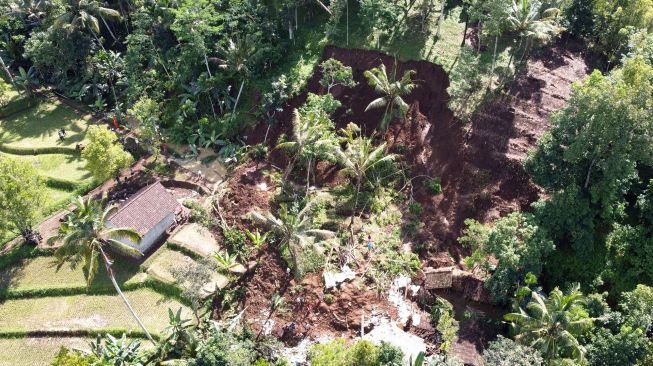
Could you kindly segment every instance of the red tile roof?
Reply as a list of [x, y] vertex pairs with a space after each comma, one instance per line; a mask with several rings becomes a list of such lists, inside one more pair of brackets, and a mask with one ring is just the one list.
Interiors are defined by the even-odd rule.
[[135, 194], [112, 215], [108, 220], [114, 227], [129, 227], [144, 235], [162, 220], [171, 213], [175, 213], [183, 208], [177, 201], [172, 194], [171, 195], [159, 181], [141, 189]]

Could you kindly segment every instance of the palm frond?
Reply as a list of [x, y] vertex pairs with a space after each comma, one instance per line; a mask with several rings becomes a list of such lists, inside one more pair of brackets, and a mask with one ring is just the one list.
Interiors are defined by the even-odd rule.
[[386, 106], [387, 105], [387, 101], [386, 97], [380, 97], [370, 102], [366, 108], [365, 111], [366, 112], [372, 109], [381, 108]]

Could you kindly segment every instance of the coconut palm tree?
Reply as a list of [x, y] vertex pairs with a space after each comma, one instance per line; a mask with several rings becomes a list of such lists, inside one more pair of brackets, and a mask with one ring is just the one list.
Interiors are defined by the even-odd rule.
[[564, 29], [558, 25], [557, 18], [561, 10], [555, 7], [543, 9], [541, 3], [536, 0], [513, 0], [513, 3], [509, 10], [507, 20], [510, 30], [517, 32], [520, 36], [519, 44], [515, 50], [511, 55], [508, 66], [509, 67], [513, 59], [515, 52], [520, 48], [524, 40], [526, 40], [526, 46], [522, 58], [527, 54], [534, 39], [541, 42], [546, 42], [550, 40]]
[[89, 31], [97, 40], [100, 47], [104, 48], [98, 37], [100, 33], [99, 19], [101, 20], [114, 40], [117, 40], [104, 18], [108, 18], [118, 20], [121, 18], [120, 12], [110, 8], [100, 6], [99, 2], [92, 0], [67, 0], [64, 6], [65, 12], [55, 19], [54, 26], [70, 30], [85, 31]]
[[557, 288], [551, 291], [548, 298], [533, 291], [530, 300], [525, 309], [519, 308], [519, 312], [506, 314], [505, 319], [510, 321], [516, 335], [515, 339], [519, 342], [538, 349], [547, 360], [553, 360], [562, 356], [570, 356], [578, 362], [582, 364], [585, 357], [586, 349], [577, 341], [576, 336], [592, 328], [592, 318], [580, 316], [577, 308], [584, 303], [584, 298], [577, 285], [566, 294]]
[[307, 111], [303, 117], [296, 108], [293, 112], [292, 128], [294, 140], [283, 142], [277, 145], [277, 148], [282, 149], [293, 150], [294, 154], [284, 173], [282, 181], [284, 186], [297, 161], [301, 157], [307, 158], [306, 192], [308, 195], [310, 172], [312, 164], [320, 155], [327, 154], [337, 147], [335, 135], [333, 132], [333, 123], [325, 112], [321, 110], [313, 110]]
[[266, 226], [278, 236], [281, 247], [288, 249], [295, 267], [295, 275], [298, 276], [301, 274], [298, 267], [298, 263], [302, 250], [310, 245], [315, 245], [315, 239], [328, 239], [334, 237], [335, 233], [328, 230], [312, 229], [312, 211], [315, 201], [309, 201], [303, 208], [296, 213], [288, 209], [285, 204], [281, 204], [276, 216], [270, 212], [262, 213], [254, 211], [250, 213], [250, 218], [258, 224]]
[[250, 60], [257, 58], [263, 51], [263, 49], [258, 49], [254, 46], [255, 42], [247, 35], [242, 38], [238, 38], [235, 42], [233, 39], [229, 39], [227, 47], [217, 46], [217, 50], [220, 55], [219, 59], [216, 57], [209, 59], [214, 62], [217, 62], [220, 68], [228, 70], [234, 74], [239, 75], [242, 79], [240, 87], [233, 107], [231, 119], [234, 118], [238, 103], [246, 80], [250, 76], [250, 71], [248, 67]]
[[417, 85], [412, 81], [412, 77], [416, 72], [413, 70], [406, 71], [400, 80], [396, 80], [396, 75], [393, 75], [392, 79], [389, 78], [386, 71], [385, 65], [381, 64], [380, 66], [364, 72], [364, 76], [368, 79], [368, 83], [375, 88], [375, 91], [382, 96], [370, 102], [365, 111], [377, 108], [386, 108], [380, 123], [381, 130], [387, 129], [392, 119], [397, 118], [403, 119], [408, 111], [408, 105], [401, 97], [409, 94]]
[[396, 158], [395, 154], [386, 154], [386, 144], [385, 142], [375, 147], [372, 138], [361, 137], [353, 138], [352, 125], [346, 131], [347, 137], [347, 146], [342, 150], [335, 150], [337, 161], [343, 166], [342, 171], [350, 177], [355, 188], [354, 205], [351, 213], [351, 217], [349, 227], [352, 241], [354, 240], [353, 225], [355, 215], [357, 208], [359, 195], [362, 185], [366, 178], [368, 172], [373, 168], [385, 162], [392, 161]]
[[155, 344], [153, 339], [121, 290], [117, 282], [112, 267], [113, 261], [107, 252], [108, 249], [121, 253], [141, 254], [124, 241], [128, 240], [134, 243], [140, 243], [140, 235], [131, 228], [114, 228], [109, 226], [107, 220], [109, 216], [118, 208], [114, 205], [104, 208], [106, 197], [100, 200], [85, 199], [78, 197], [75, 203], [76, 207], [69, 215], [66, 221], [62, 223], [56, 236], [47, 241], [51, 244], [59, 241], [63, 244], [54, 252], [58, 270], [67, 262], [73, 270], [81, 264], [88, 287], [92, 284], [99, 268], [99, 261], [103, 262], [108, 276], [117, 292], [149, 340]]

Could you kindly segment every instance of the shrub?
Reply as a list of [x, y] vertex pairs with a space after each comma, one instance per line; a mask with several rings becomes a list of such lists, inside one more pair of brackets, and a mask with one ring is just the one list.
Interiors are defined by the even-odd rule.
[[435, 195], [440, 195], [438, 194], [442, 193], [441, 180], [439, 177], [435, 177], [437, 178], [426, 180], [425, 185], [426, 189], [431, 193]]
[[189, 366], [250, 366], [259, 358], [255, 349], [255, 343], [241, 334], [233, 332], [227, 332], [221, 329], [212, 329], [210, 336], [205, 340], [201, 341], [197, 349], [197, 353], [196, 358], [188, 363]]
[[497, 339], [491, 342], [488, 347], [483, 353], [483, 356], [487, 366], [538, 366], [542, 365], [543, 361], [538, 351], [530, 347], [516, 343], [510, 339], [503, 337], [500, 334]]
[[110, 366], [109, 362], [100, 361], [96, 356], [92, 355], [85, 355], [80, 352], [67, 349], [67, 348], [62, 346], [52, 362], [51, 366]]
[[117, 143], [118, 137], [114, 132], [110, 130], [105, 126], [94, 125], [89, 127], [87, 131], [87, 135], [89, 142], [84, 149], [81, 154], [86, 163], [85, 167], [92, 174], [96, 181], [103, 182], [119, 173], [120, 170], [129, 167], [133, 162], [133, 157], [125, 150], [121, 144]]
[[402, 366], [403, 362], [404, 354], [402, 350], [398, 347], [383, 341], [382, 341], [379, 347], [378, 360], [381, 365], [388, 366]]
[[60, 178], [48, 177], [43, 177], [43, 180], [46, 185], [51, 188], [69, 191], [73, 191], [77, 189], [81, 184], [77, 181], [64, 179]]
[[431, 316], [433, 321], [436, 325], [436, 330], [440, 333], [442, 338], [441, 351], [446, 352], [448, 351], [450, 346], [454, 343], [457, 337], [458, 327], [459, 329], [458, 323], [453, 316], [453, 308], [452, 304], [442, 298], [438, 298], [435, 305], [431, 308]]
[[231, 228], [223, 227], [224, 243], [229, 252], [234, 254], [243, 259], [247, 259], [251, 251], [251, 247], [248, 245], [246, 232], [236, 228]]
[[312, 366], [351, 365], [350, 358], [349, 349], [347, 346], [345, 339], [339, 338], [327, 343], [313, 345], [310, 350], [308, 356]]
[[414, 202], [409, 204], [408, 209], [409, 213], [414, 216], [418, 216], [422, 214], [423, 210], [422, 206], [418, 203], [416, 202]]
[[262, 143], [260, 143], [251, 147], [250, 151], [250, 155], [252, 159], [259, 160], [261, 160], [267, 157], [268, 153], [268, 146]]
[[202, 205], [194, 201], [187, 200], [182, 204], [190, 210], [189, 221], [195, 223], [197, 223], [208, 228], [213, 228], [218, 224], [215, 220]]
[[646, 337], [644, 333], [641, 329], [635, 329], [625, 326], [616, 334], [611, 333], [608, 329], [600, 328], [592, 332], [590, 345], [587, 346], [587, 358], [590, 365], [595, 366], [644, 365], [643, 360], [647, 357], [651, 343]]
[[360, 340], [350, 346], [345, 339], [339, 338], [327, 343], [313, 345], [309, 352], [308, 356], [312, 366], [331, 366], [335, 365], [350, 366], [398, 366], [403, 365], [403, 360], [404, 354], [399, 348], [384, 342], [383, 341], [379, 347], [367, 340]]
[[20, 147], [5, 145], [0, 144], [0, 151], [10, 154], [17, 155], [30, 155], [53, 154], [58, 154], [75, 155], [79, 153], [75, 148], [71, 147], [56, 146], [46, 147]]

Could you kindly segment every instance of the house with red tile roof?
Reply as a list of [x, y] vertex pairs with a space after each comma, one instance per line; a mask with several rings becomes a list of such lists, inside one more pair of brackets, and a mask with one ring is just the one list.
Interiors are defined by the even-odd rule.
[[117, 211], [108, 218], [108, 222], [111, 227], [126, 227], [131, 228], [138, 232], [141, 236], [141, 242], [137, 244], [125, 239], [125, 242], [143, 254], [153, 247], [164, 236], [168, 229], [176, 225], [186, 214], [186, 210], [164, 186], [159, 181], [140, 190], [119, 207]]

